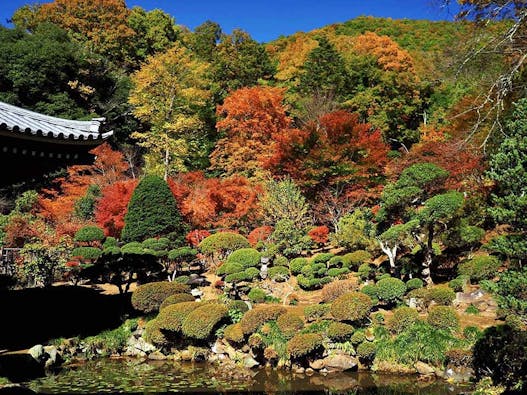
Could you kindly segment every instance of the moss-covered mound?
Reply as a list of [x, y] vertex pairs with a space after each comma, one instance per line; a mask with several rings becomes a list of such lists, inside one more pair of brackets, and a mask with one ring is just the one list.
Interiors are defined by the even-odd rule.
[[243, 316], [240, 322], [242, 330], [245, 335], [254, 333], [261, 326], [268, 321], [277, 319], [281, 315], [287, 311], [283, 306], [267, 306], [265, 307], [257, 308], [249, 311]]
[[280, 315], [277, 320], [277, 324], [280, 330], [285, 337], [289, 339], [293, 337], [299, 330], [303, 328], [304, 324], [303, 320], [300, 316], [296, 314], [291, 312], [287, 312], [287, 313]]
[[188, 314], [184, 320], [182, 326], [182, 331], [185, 336], [195, 339], [206, 339], [210, 337], [214, 328], [228, 313], [228, 307], [222, 304], [206, 304], [199, 307]]
[[185, 293], [189, 291], [189, 287], [186, 285], [174, 282], [162, 281], [164, 282], [154, 282], [141, 285], [134, 291], [131, 300], [132, 306], [137, 310], [147, 314], [159, 311], [159, 309], [164, 300], [170, 296], [181, 293]]
[[237, 324], [232, 324], [227, 326], [224, 331], [224, 338], [228, 341], [234, 343], [239, 343], [243, 342], [244, 338], [244, 334], [241, 327], [240, 323], [235, 323]]
[[162, 303], [159, 308], [160, 312], [162, 310], [166, 307], [170, 305], [185, 302], [191, 302], [195, 301], [195, 297], [188, 293], [177, 293], [166, 298]]
[[351, 292], [341, 296], [334, 301], [331, 306], [331, 313], [334, 318], [339, 321], [354, 321], [361, 320], [367, 317], [373, 305], [371, 298], [366, 294], [359, 292]]
[[183, 302], [176, 304], [170, 305], [166, 307], [161, 311], [156, 319], [159, 323], [159, 327], [162, 329], [173, 332], [181, 332], [183, 322], [188, 315], [193, 311], [199, 307], [203, 303], [195, 302]]
[[323, 340], [323, 335], [316, 333], [307, 333], [305, 334], [299, 334], [295, 335], [292, 339], [288, 341], [287, 346], [287, 351], [292, 358], [300, 358], [308, 355], [314, 352], [322, 346]]

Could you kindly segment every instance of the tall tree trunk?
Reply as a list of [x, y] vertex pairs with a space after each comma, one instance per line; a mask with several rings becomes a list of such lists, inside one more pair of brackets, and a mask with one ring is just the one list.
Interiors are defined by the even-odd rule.
[[427, 284], [432, 284], [431, 272], [430, 268], [432, 263], [433, 243], [434, 229], [434, 224], [432, 223], [428, 225], [428, 236], [426, 245], [424, 245], [424, 259], [422, 265], [422, 272], [421, 272], [423, 280], [425, 280]]

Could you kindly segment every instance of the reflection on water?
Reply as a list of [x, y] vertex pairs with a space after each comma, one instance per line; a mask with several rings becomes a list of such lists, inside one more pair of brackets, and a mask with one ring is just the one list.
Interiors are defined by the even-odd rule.
[[432, 395], [449, 395], [470, 393], [470, 387], [450, 384], [442, 381], [430, 382], [419, 380], [417, 376], [376, 375], [367, 373], [341, 373], [324, 376], [317, 374], [310, 377], [303, 375], [295, 375], [289, 372], [266, 370], [254, 370], [251, 374], [253, 378], [237, 376], [220, 367], [203, 364], [182, 363], [161, 361], [144, 363], [136, 360], [105, 360], [90, 362], [63, 370], [59, 374], [36, 380], [28, 384], [31, 389], [37, 392], [47, 394], [125, 393], [141, 393], [150, 394], [172, 392], [207, 392], [216, 393], [249, 392], [263, 392], [271, 394], [301, 394], [311, 392], [338, 394], [404, 395], [409, 394]]

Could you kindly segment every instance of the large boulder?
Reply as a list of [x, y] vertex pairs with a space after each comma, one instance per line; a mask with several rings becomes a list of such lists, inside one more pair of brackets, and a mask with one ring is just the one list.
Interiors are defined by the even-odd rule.
[[323, 361], [324, 367], [330, 371], [345, 371], [357, 368], [358, 364], [358, 360], [354, 357], [347, 354], [341, 353], [343, 354], [333, 354], [326, 357]]

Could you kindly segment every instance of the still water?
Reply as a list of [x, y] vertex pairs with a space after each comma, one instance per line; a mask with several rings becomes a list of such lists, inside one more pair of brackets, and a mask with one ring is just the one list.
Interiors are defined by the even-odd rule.
[[239, 377], [219, 367], [206, 364], [197, 364], [160, 361], [156, 362], [145, 362], [122, 360], [102, 360], [68, 367], [58, 374], [39, 379], [26, 384], [34, 391], [45, 394], [128, 393], [154, 394], [158, 393], [199, 392], [221, 393], [246, 392], [277, 394], [302, 394], [306, 393], [404, 395], [408, 394], [437, 395], [471, 394], [470, 385], [455, 385], [442, 381], [424, 381], [415, 376], [378, 375], [366, 373], [338, 373], [325, 376], [317, 374], [310, 377], [303, 375], [295, 375], [289, 372], [266, 370], [254, 370], [249, 377]]

